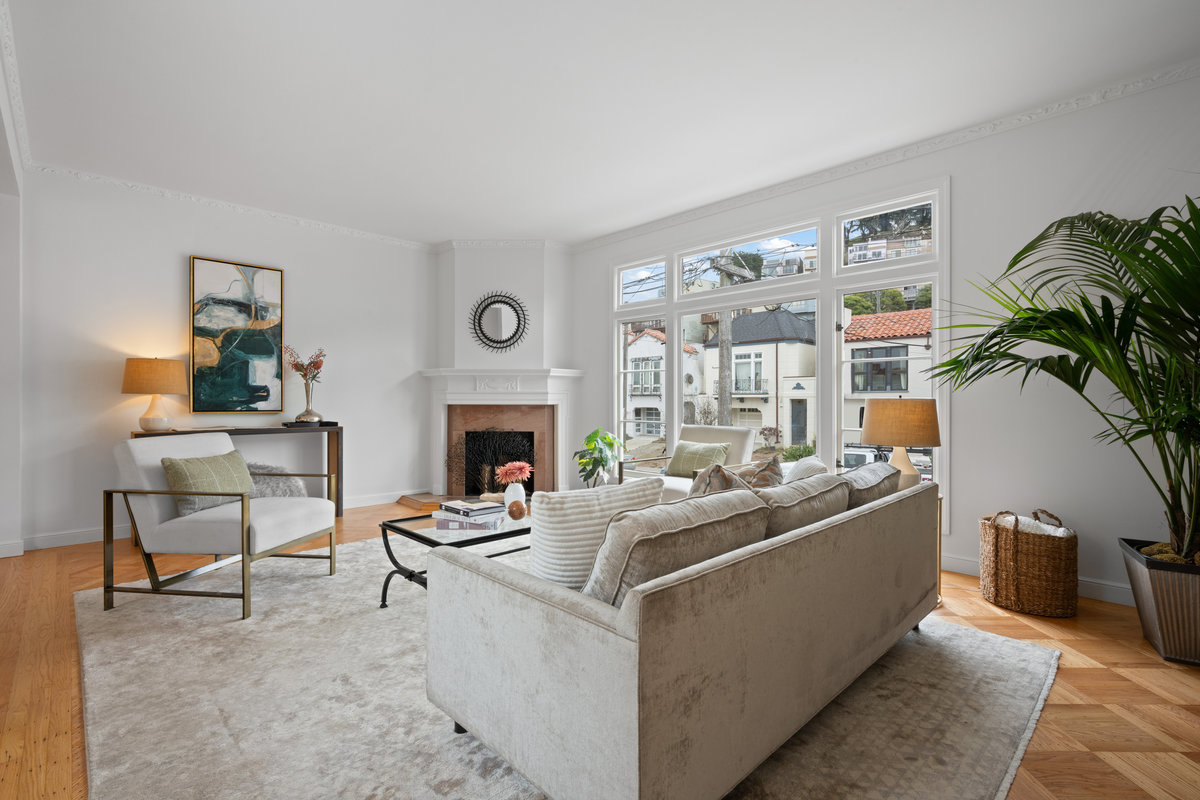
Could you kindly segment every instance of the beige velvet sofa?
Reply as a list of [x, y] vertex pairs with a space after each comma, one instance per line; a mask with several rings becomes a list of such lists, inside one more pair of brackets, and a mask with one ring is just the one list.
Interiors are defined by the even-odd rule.
[[789, 533], [766, 539], [632, 588], [619, 609], [474, 553], [450, 548], [436, 548], [429, 559], [427, 693], [430, 700], [555, 800], [715, 800], [724, 796], [936, 606], [937, 486], [927, 482]]

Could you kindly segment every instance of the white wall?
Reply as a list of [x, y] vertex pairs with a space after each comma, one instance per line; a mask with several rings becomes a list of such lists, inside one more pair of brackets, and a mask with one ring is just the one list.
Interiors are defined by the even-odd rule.
[[[304, 354], [324, 345], [329, 357], [313, 399], [314, 409], [345, 426], [345, 497], [348, 506], [394, 501], [400, 493], [427, 488], [422, 430], [427, 408], [426, 392], [417, 371], [432, 364], [435, 347], [429, 298], [434, 296], [433, 256], [427, 250], [210, 204], [61, 175], [31, 172], [25, 176], [21, 400], [24, 410], [21, 468], [23, 478], [21, 534], [28, 549], [99, 538], [101, 489], [118, 487], [111, 446], [134, 430], [149, 398], [120, 395], [123, 360], [130, 355], [187, 358], [189, 330], [189, 255], [199, 255], [285, 269], [285, 341]], [[188, 415], [186, 397], [164, 397], [178, 426], [277, 425], [304, 409], [302, 381], [287, 371], [284, 414]], [[249, 457], [321, 472], [320, 439], [316, 437], [240, 437], [236, 443]], [[11, 270], [0, 254], [0, 268]]]
[[[848, 210], [918, 186], [933, 186], [946, 175], [950, 177], [951, 277], [948, 298], [956, 303], [975, 304], [981, 297], [969, 284], [997, 276], [1010, 256], [1055, 218], [1095, 208], [1134, 217], [1200, 192], [1200, 79], [1193, 79], [1118, 99], [942, 149], [913, 148], [925, 153], [872, 169], [845, 170], [846, 177], [786, 192], [764, 192], [765, 199], [682, 216], [679, 221], [577, 248], [574, 254], [578, 327], [599, 332], [610, 328], [609, 309], [587, 299], [612, 296], [613, 267], [667, 251], [807, 219], [814, 211], [832, 206]], [[1096, 444], [1090, 437], [1099, 427], [1084, 405], [1063, 388], [1037, 380], [1019, 394], [1019, 378], [993, 380], [953, 395], [949, 439], [953, 491], [943, 544], [945, 568], [973, 573], [978, 570], [978, 518], [1004, 507], [1024, 512], [1042, 506], [1058, 514], [1080, 534], [1079, 573], [1083, 595], [1129, 603], [1128, 583], [1115, 541], [1118, 536], [1165, 537], [1165, 522], [1157, 498], [1129, 455], [1119, 449]], [[581, 429], [613, 424], [613, 375], [606, 369], [589, 369], [575, 416]], [[589, 367], [607, 363], [596, 351], [596, 341], [579, 340], [576, 361]]]
[[20, 199], [15, 196], [0, 193], [0, 281], [4, 289], [0, 292], [0, 342], [5, 343], [0, 349], [0, 439], [3, 443], [4, 458], [0, 458], [0, 557], [20, 555], [23, 550], [20, 521], [21, 465], [18, 457], [21, 447], [22, 429], [20, 344], [21, 338]]

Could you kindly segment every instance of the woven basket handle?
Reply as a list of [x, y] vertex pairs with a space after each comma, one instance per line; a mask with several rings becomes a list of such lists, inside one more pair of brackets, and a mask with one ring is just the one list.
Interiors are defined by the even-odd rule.
[[1052, 520], [1057, 527], [1064, 527], [1061, 519], [1052, 513], [1044, 509], [1035, 509], [1033, 512], [1033, 517], [1036, 521], [1041, 522], [1041, 517], [1039, 516], [1039, 512]]
[[1007, 510], [997, 512], [986, 519], [990, 523], [998, 526], [998, 519], [1004, 515], [1010, 515], [1013, 519], [1012, 529], [1015, 531], [1018, 526], [1018, 517], [1014, 512]]

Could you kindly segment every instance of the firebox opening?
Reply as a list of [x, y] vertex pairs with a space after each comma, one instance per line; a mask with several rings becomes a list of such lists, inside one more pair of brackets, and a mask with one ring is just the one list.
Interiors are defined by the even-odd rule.
[[[536, 469], [534, 439], [534, 431], [508, 431], [491, 429], [464, 432], [464, 483], [467, 495], [476, 495], [488, 492], [502, 492], [505, 488], [496, 481], [496, 468], [511, 461], [525, 461]], [[533, 477], [525, 482], [526, 492], [533, 492]]]

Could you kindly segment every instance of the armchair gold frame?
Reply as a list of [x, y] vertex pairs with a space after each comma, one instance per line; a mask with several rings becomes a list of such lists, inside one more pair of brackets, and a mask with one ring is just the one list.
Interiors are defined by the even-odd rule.
[[[324, 559], [329, 561], [329, 575], [336, 575], [336, 525], [303, 536], [256, 554], [250, 554], [249, 493], [191, 492], [167, 490], [135, 490], [111, 489], [103, 490], [104, 610], [111, 610], [114, 606], [114, 592], [209, 597], [242, 598], [242, 620], [251, 617], [251, 578], [250, 565], [255, 561], [269, 557]], [[121, 494], [131, 523], [131, 542], [138, 542], [137, 524], [129, 502], [129, 495], [208, 496], [241, 498], [241, 553], [226, 556], [214, 554], [214, 562], [163, 578], [159, 576], [152, 553], [139, 549], [151, 588], [114, 586], [114, 496]], [[242, 563], [242, 592], [224, 592], [171, 589], [175, 584], [236, 562]], [[281, 551], [323, 536], [329, 536], [329, 554], [285, 553]], [[328, 478], [331, 496], [336, 490], [336, 476], [326, 473], [250, 473], [256, 475], [299, 477], [319, 477]]]

